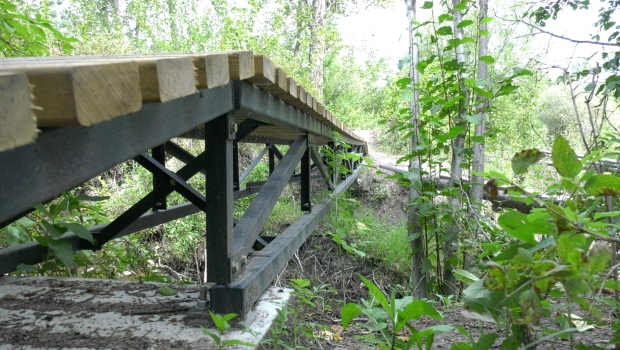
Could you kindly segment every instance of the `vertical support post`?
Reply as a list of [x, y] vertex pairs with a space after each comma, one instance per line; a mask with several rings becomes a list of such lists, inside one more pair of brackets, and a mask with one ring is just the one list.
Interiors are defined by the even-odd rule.
[[273, 148], [276, 146], [272, 144], [269, 144], [265, 145], [269, 147], [268, 159], [269, 167], [269, 174], [270, 176], [273, 172], [275, 168], [275, 153]]
[[233, 272], [229, 257], [232, 253], [234, 236], [233, 231], [233, 143], [235, 136], [235, 122], [234, 113], [230, 112], [205, 124], [205, 151], [208, 155], [205, 168], [207, 180], [205, 195], [206, 199], [206, 230], [207, 252], [207, 281], [218, 283], [231, 283]]
[[233, 141], [233, 190], [238, 191], [240, 188], [239, 167], [239, 156], [238, 143], [235, 139], [235, 141]]
[[[165, 150], [164, 145], [154, 147], [151, 151], [151, 154], [154, 159], [165, 167]], [[155, 204], [152, 209], [152, 211], [165, 210], [167, 209], [166, 195], [162, 195], [157, 198]], [[153, 178], [152, 182], [153, 186], [153, 189], [155, 189], [164, 182], [162, 180], [153, 174]]]
[[311, 197], [311, 158], [310, 137], [306, 136], [307, 147], [301, 159], [301, 211], [311, 212], [312, 208]]
[[337, 148], [334, 142], [328, 142], [327, 147], [329, 147], [333, 156], [333, 159], [331, 159], [332, 163], [332, 165], [328, 165], [328, 170], [331, 174], [332, 178], [332, 183], [334, 187], [335, 188], [336, 188], [338, 184], [338, 180], [339, 176], [338, 177], [339, 167], [339, 162], [337, 152]]

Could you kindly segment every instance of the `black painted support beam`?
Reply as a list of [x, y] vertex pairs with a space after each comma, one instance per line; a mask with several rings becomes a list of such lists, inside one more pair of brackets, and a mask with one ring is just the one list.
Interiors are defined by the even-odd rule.
[[300, 136], [291, 146], [286, 154], [275, 169], [235, 227], [234, 242], [234, 254], [231, 258], [232, 261], [237, 261], [243, 256], [248, 254], [252, 249], [252, 247], [286, 185], [305, 152], [307, 145], [306, 137]]
[[171, 171], [154, 159], [145, 154], [142, 154], [135, 158], [135, 161], [152, 173], [157, 178], [160, 180], [161, 184], [167, 183], [174, 188], [172, 189], [198, 207], [205, 207], [206, 200], [205, 197], [187, 183], [183, 178]]
[[301, 206], [301, 211], [312, 212], [311, 193], [311, 159], [310, 155], [311, 151], [310, 146], [311, 137], [306, 137], [306, 149], [301, 159], [301, 171], [300, 178], [301, 182], [300, 191]]
[[[83, 183], [119, 164], [144, 152], [233, 109], [231, 84], [223, 86], [199, 91], [193, 95], [163, 103], [145, 104], [139, 112], [126, 115], [89, 127], [65, 127], [43, 130], [35, 143], [0, 153], [0, 199], [0, 224], [38, 204], [54, 198], [59, 194]], [[5, 171], [5, 169], [19, 169], [19, 171]]]
[[276, 146], [272, 144], [267, 144], [266, 147], [268, 147], [269, 152], [268, 153], [268, 173], [270, 176], [273, 172], [275, 168], [275, 153], [274, 149], [276, 149]]
[[[153, 159], [159, 163], [165, 168], [165, 164], [166, 158], [164, 145], [160, 145], [153, 148], [151, 151]], [[167, 208], [166, 196], [162, 196], [161, 198], [158, 198], [152, 210], [155, 211], [159, 210], [163, 210]], [[164, 181], [158, 177], [153, 175], [152, 179], [153, 189], [155, 189]]]
[[311, 152], [311, 157], [314, 164], [320, 173], [324, 180], [328, 189], [332, 191], [334, 187], [329, 172], [326, 167], [315, 145], [310, 148]]
[[[312, 213], [305, 214], [271, 242], [268, 246], [249, 259], [247, 267], [242, 276], [230, 284], [214, 286], [210, 290], [210, 298], [211, 308], [214, 312], [219, 314], [236, 313], [244, 317], [250, 312], [254, 303], [286, 265], [290, 259], [332, 208], [335, 198], [325, 198], [314, 206]], [[361, 167], [356, 170], [344, 181], [337, 187], [337, 194], [341, 194], [348, 189], [355, 180], [361, 170]]]
[[207, 282], [230, 283], [232, 279], [232, 266], [229, 258], [233, 251], [233, 142], [236, 130], [234, 113], [231, 112], [213, 120], [205, 125], [205, 153], [210, 155], [207, 160], [205, 169], [208, 175], [207, 179], [205, 196], [207, 200], [205, 209], [206, 215], [207, 267]]

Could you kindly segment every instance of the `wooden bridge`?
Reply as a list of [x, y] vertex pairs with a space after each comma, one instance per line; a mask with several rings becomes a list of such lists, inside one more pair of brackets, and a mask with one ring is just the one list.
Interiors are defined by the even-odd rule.
[[[349, 187], [359, 172], [358, 161], [345, 162], [349, 170], [344, 177], [329, 170], [320, 154], [319, 147], [337, 148], [333, 136], [338, 132], [351, 147], [342, 151], [365, 153], [366, 143], [339, 121], [320, 103], [266, 57], [246, 51], [224, 53], [0, 59], [0, 229], [29, 213], [35, 205], [47, 202], [125, 161], [133, 159], [153, 174], [153, 190], [110, 223], [89, 228], [95, 240], [94, 244], [68, 232], [62, 238], [70, 241], [74, 250], [98, 249], [111, 240], [202, 211], [206, 212], [207, 281], [215, 284], [209, 290], [210, 309], [218, 313], [248, 314], [253, 304], [333, 206], [331, 196], [312, 204], [310, 182], [318, 178], [331, 190], [341, 193]], [[301, 210], [307, 212], [273, 240], [261, 237], [261, 231], [284, 188], [292, 181], [301, 183]], [[266, 154], [269, 158], [269, 176], [266, 181], [241, 188], [237, 143], [264, 143], [265, 148], [244, 175]], [[15, 271], [19, 264], [35, 264], [49, 259], [48, 248], [34, 241], [0, 250], [0, 275]], [[195, 157], [170, 140], [180, 137], [205, 140], [204, 152]], [[237, 223], [233, 222], [233, 201], [255, 194], [249, 207]], [[206, 191], [202, 194], [187, 182], [197, 173], [206, 174]], [[174, 191], [187, 199], [188, 203], [168, 207], [165, 198]], [[186, 164], [174, 173], [165, 167], [166, 154]], [[284, 155], [274, 145], [290, 145]]]

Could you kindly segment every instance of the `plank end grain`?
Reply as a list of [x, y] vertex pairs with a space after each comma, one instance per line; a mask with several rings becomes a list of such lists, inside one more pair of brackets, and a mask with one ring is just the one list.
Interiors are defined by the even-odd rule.
[[[156, 102], [165, 102], [190, 95], [196, 92], [196, 84], [193, 60], [188, 56], [183, 57], [165, 58], [156, 60], [157, 70], [157, 78], [158, 94]], [[144, 86], [143, 88], [143, 101], [144, 99]]]
[[228, 57], [230, 80], [242, 80], [251, 78], [255, 75], [254, 54], [252, 51], [232, 51], [228, 53]]
[[11, 149], [31, 143], [35, 141], [38, 133], [35, 114], [33, 108], [33, 103], [30, 84], [25, 74], [21, 73], [0, 73], [0, 152]]
[[78, 125], [87, 126], [140, 110], [142, 106], [142, 96], [139, 69], [135, 62], [124, 61], [126, 62], [111, 63], [77, 66], [71, 67], [72, 79], [72, 85], [75, 101], [76, 121]]
[[197, 70], [197, 87], [200, 89], [212, 88], [226, 84], [230, 81], [228, 53], [208, 53], [206, 54], [199, 54], [193, 55], [194, 64]]

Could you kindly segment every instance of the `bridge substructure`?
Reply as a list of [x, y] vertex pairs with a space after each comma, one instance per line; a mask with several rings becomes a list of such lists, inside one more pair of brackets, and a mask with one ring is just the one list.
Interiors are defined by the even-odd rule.
[[[132, 159], [153, 174], [153, 189], [110, 223], [87, 228], [95, 239], [92, 243], [69, 231], [57, 239], [69, 241], [73, 250], [98, 250], [112, 240], [202, 211], [206, 213], [206, 282], [210, 284], [208, 301], [202, 300], [200, 312], [208, 309], [218, 313], [246, 314], [295, 252], [329, 212], [335, 196], [329, 195], [316, 203], [312, 203], [311, 182], [319, 179], [332, 194], [342, 194], [353, 183], [361, 168], [358, 156], [341, 162], [347, 170], [333, 172], [334, 166], [328, 166], [322, 148], [359, 155], [366, 153], [366, 143], [338, 120], [314, 98], [266, 57], [247, 51], [221, 53], [170, 55], [97, 56], [13, 59], [0, 60], [0, 106], [0, 199], [0, 229], [33, 211], [37, 204], [48, 202], [119, 164]], [[264, 225], [286, 186], [293, 182], [300, 183], [301, 211], [306, 213], [275, 238], [261, 236]], [[15, 271], [20, 264], [36, 264], [51, 258], [49, 247], [35, 241], [0, 249], [0, 276]], [[242, 173], [239, 165], [239, 143], [265, 144], [258, 157]], [[266, 181], [240, 185], [264, 156], [269, 158], [269, 175]], [[204, 151], [196, 157], [173, 141], [178, 137], [204, 140]], [[248, 208], [236, 223], [233, 217], [234, 201], [250, 196], [254, 197]], [[200, 173], [206, 176], [206, 188], [203, 193], [191, 185], [189, 179]], [[183, 204], [168, 207], [166, 197], [175, 191], [188, 201]], [[174, 157], [185, 164], [176, 173], [166, 167], [166, 157]], [[336, 138], [343, 140], [351, 147], [339, 147]], [[277, 145], [289, 146], [283, 154]]]

